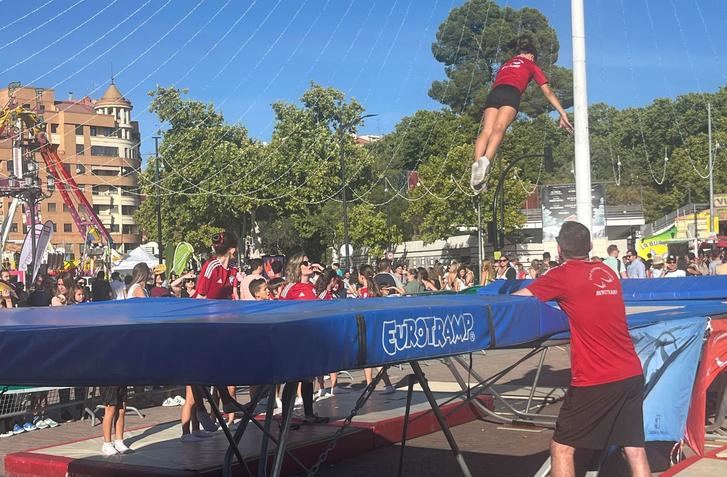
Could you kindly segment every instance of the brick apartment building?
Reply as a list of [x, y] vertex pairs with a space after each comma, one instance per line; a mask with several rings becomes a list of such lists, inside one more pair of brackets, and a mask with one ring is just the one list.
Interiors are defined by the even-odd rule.
[[[139, 124], [131, 119], [132, 104], [124, 98], [113, 81], [100, 99], [83, 98], [79, 100], [56, 100], [54, 90], [37, 91], [35, 87], [23, 87], [14, 91], [17, 104], [36, 109], [37, 97], [41, 100], [37, 111], [44, 117], [51, 142], [58, 145], [58, 154], [67, 172], [71, 174], [93, 207], [100, 219], [111, 235], [116, 249], [124, 253], [138, 246], [141, 240], [140, 232], [132, 216], [139, 204], [138, 187], [138, 175], [141, 165]], [[77, 258], [81, 256], [83, 239], [58, 191], [39, 204], [41, 221], [51, 220], [56, 226], [51, 242], [55, 248]], [[5, 252], [13, 252], [19, 250], [28, 228], [23, 210], [19, 207], [13, 220]], [[13, 171], [12, 146], [10, 139], [0, 140], [0, 177], [5, 178]], [[4, 196], [1, 203], [0, 215], [3, 220], [12, 199]], [[37, 154], [40, 177], [45, 184], [47, 175], [42, 158]], [[0, 89], [0, 106], [8, 103], [8, 89]]]

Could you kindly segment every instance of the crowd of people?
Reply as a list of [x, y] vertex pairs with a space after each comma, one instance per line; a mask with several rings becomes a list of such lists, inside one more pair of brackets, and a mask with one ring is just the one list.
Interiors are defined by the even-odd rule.
[[[460, 292], [476, 285], [487, 285], [497, 280], [538, 279], [562, 264], [547, 253], [525, 264], [515, 257], [500, 255], [497, 259], [484, 259], [479, 268], [454, 260], [445, 265], [436, 260], [428, 267], [409, 267], [407, 263], [380, 259], [373, 265], [366, 264], [346, 269], [336, 262], [327, 267], [311, 261], [304, 252], [289, 257], [284, 271], [282, 261], [274, 261], [266, 271], [260, 258], [250, 259], [244, 268], [237, 265], [237, 237], [232, 232], [223, 232], [212, 236], [213, 256], [203, 264], [199, 272], [185, 271], [179, 276], [151, 268], [143, 263], [137, 264], [131, 274], [123, 277], [117, 272], [112, 273], [110, 282], [102, 270], [91, 280], [65, 272], [55, 277], [39, 275], [27, 293], [20, 283], [12, 282], [9, 270], [0, 270], [0, 301], [3, 307], [36, 306], [70, 306], [87, 302], [150, 297], [163, 297], [247, 300], [324, 300], [413, 295], [445, 291]], [[631, 248], [621, 257], [617, 245], [610, 245], [605, 258], [591, 256], [591, 261], [602, 262], [622, 278], [661, 278], [727, 274], [727, 256], [718, 250], [705, 254], [667, 255], [642, 258]], [[126, 399], [126, 386], [100, 388], [100, 394], [104, 407], [102, 454], [111, 455], [130, 451], [123, 440]], [[203, 396], [197, 387], [187, 386], [186, 395], [167, 398], [164, 405], [181, 405], [182, 442], [202, 442], [217, 426], [202, 404]], [[286, 393], [297, 392], [296, 405], [303, 407], [303, 423], [323, 423], [328, 419], [314, 414], [313, 401], [335, 395], [338, 373], [331, 373], [329, 386], [322, 376], [302, 382], [296, 390], [287, 386], [276, 391], [276, 412], [280, 412]], [[7, 436], [44, 427], [49, 419], [41, 412], [24, 424], [18, 423], [2, 436]], [[235, 399], [236, 386], [226, 384], [214, 386], [215, 396], [224, 403]], [[397, 391], [383, 371], [384, 394]], [[374, 369], [365, 369], [366, 384], [372, 383]], [[228, 423], [233, 424], [235, 412], [229, 412]]]

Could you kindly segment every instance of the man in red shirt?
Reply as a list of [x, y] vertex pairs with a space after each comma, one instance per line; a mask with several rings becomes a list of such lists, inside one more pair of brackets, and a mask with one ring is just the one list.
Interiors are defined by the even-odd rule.
[[643, 371], [629, 334], [620, 280], [611, 268], [601, 262], [591, 262], [588, 257], [592, 246], [588, 228], [577, 222], [565, 222], [557, 238], [559, 253], [566, 262], [513, 294], [524, 296], [534, 296], [544, 302], [555, 300], [570, 319], [572, 379], [560, 412], [551, 444], [552, 477], [575, 476], [574, 453], [576, 448], [600, 450], [612, 445], [623, 448], [634, 477], [650, 476], [650, 470], [644, 447], [643, 403], [644, 389]]

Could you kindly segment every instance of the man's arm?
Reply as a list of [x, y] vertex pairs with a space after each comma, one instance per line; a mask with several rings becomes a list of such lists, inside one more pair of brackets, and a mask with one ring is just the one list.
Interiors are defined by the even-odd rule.
[[527, 288], [522, 288], [512, 293], [512, 295], [521, 296], [532, 297], [534, 296], [532, 292]]

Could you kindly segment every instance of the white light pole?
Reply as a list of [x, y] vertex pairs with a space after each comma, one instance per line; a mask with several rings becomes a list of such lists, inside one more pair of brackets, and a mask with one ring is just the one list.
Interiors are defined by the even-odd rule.
[[709, 208], [710, 212], [708, 230], [711, 235], [714, 231], [713, 227], [714, 221], [714, 216], [715, 212], [714, 207], [714, 194], [713, 171], [713, 155], [714, 157], [712, 138], [712, 128], [711, 107], [711, 103], [707, 102], [708, 122], [708, 139], [709, 145], [708, 149], [709, 153]]
[[591, 173], [588, 116], [585, 33], [583, 0], [571, 0], [572, 14], [573, 79], [574, 110], [576, 204], [578, 221], [587, 227], [592, 232]]

